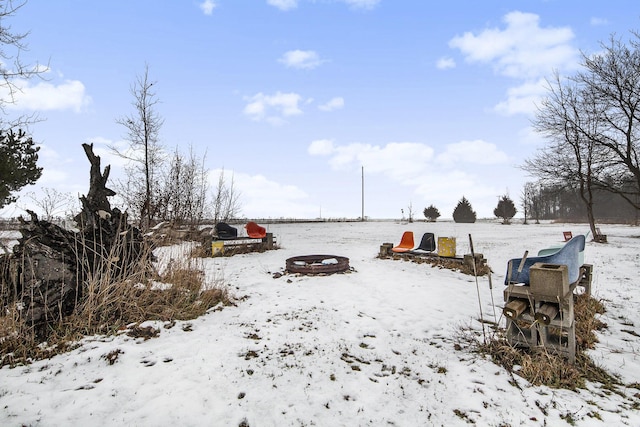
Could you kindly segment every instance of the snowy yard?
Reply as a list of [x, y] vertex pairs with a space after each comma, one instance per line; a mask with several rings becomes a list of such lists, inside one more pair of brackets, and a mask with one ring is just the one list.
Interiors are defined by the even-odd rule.
[[[398, 243], [404, 230], [414, 230], [417, 242], [425, 231], [457, 239], [457, 254], [469, 253], [468, 235], [472, 234], [475, 252], [484, 254], [493, 271], [493, 292], [486, 276], [478, 278], [483, 316], [489, 320], [501, 315], [503, 282], [508, 259], [561, 243], [563, 230], [586, 234], [587, 224], [502, 225], [498, 223], [456, 224], [452, 222], [402, 224], [391, 222], [264, 225], [277, 237], [278, 250], [201, 260], [210, 280], [224, 280], [238, 305], [211, 311], [197, 320], [158, 325], [160, 336], [146, 341], [125, 336], [86, 338], [77, 350], [26, 366], [0, 369], [0, 426], [63, 426], [76, 425], [135, 426], [432, 426], [446, 425], [519, 426], [569, 425], [567, 419], [579, 426], [640, 425], [640, 389], [629, 387], [617, 395], [594, 384], [578, 392], [531, 386], [500, 367], [465, 348], [454, 350], [461, 329], [471, 328], [482, 334], [475, 277], [425, 264], [376, 258], [382, 242]], [[603, 300], [607, 311], [601, 318], [609, 326], [598, 334], [600, 342], [589, 354], [597, 364], [620, 376], [624, 384], [640, 384], [640, 228], [606, 224], [601, 231], [608, 235], [608, 244], [587, 243], [584, 262], [594, 264], [593, 295]], [[348, 257], [353, 271], [329, 276], [273, 276], [283, 271], [287, 257], [312, 254], [329, 254]]]

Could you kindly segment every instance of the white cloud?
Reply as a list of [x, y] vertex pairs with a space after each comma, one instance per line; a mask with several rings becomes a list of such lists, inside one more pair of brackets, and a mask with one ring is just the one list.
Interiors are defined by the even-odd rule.
[[286, 66], [291, 68], [306, 69], [312, 69], [318, 67], [323, 62], [315, 51], [309, 50], [305, 51], [301, 50], [293, 50], [285, 53], [278, 61], [282, 63]]
[[324, 155], [330, 157], [329, 162], [332, 168], [340, 170], [360, 167], [364, 165], [370, 173], [382, 173], [395, 179], [402, 180], [423, 172], [433, 157], [433, 149], [423, 144], [415, 143], [390, 143], [382, 147], [368, 144], [356, 143], [337, 147], [331, 140], [321, 140], [312, 142], [308, 149], [309, 153], [313, 155]]
[[540, 79], [536, 81], [529, 81], [519, 86], [509, 88], [507, 92], [507, 99], [499, 103], [495, 106], [495, 110], [500, 113], [506, 115], [512, 115], [520, 113], [530, 115], [534, 114], [537, 110], [536, 106], [539, 102], [547, 93], [545, 79]]
[[42, 176], [41, 181], [45, 183], [49, 186], [55, 187], [61, 184], [68, 184], [68, 180], [69, 176], [67, 169], [63, 169], [43, 168]]
[[200, 9], [202, 10], [205, 15], [212, 15], [214, 8], [218, 6], [217, 5], [214, 0], [205, 0], [205, 1], [199, 4]]
[[539, 15], [515, 11], [504, 15], [505, 28], [488, 28], [477, 34], [467, 32], [450, 40], [449, 46], [460, 50], [468, 62], [492, 65], [496, 74], [518, 80], [520, 84], [509, 89], [504, 100], [493, 108], [503, 114], [531, 114], [535, 112], [535, 102], [547, 92], [541, 82], [554, 71], [571, 71], [579, 66], [579, 51], [571, 45], [574, 35], [570, 27], [541, 27]]
[[492, 28], [487, 29], [476, 35], [468, 32], [454, 38], [448, 43], [451, 47], [459, 49], [469, 62], [491, 63], [498, 74], [515, 78], [537, 78], [548, 74], [555, 68], [573, 68], [577, 65], [579, 57], [578, 52], [570, 43], [574, 36], [573, 31], [569, 27], [555, 28], [542, 28], [539, 24], [540, 19], [538, 15], [516, 11], [504, 15], [505, 29]]
[[62, 159], [59, 153], [53, 149], [47, 144], [40, 144], [38, 145], [40, 148], [38, 154], [39, 159], [46, 162], [54, 163], [60, 163]]
[[39, 183], [46, 182], [48, 186], [61, 184], [65, 184], [69, 176], [69, 172], [73, 169], [69, 167], [70, 160], [61, 156], [59, 152], [56, 151], [46, 144], [42, 144], [38, 153], [40, 166], [43, 166], [43, 174]]
[[302, 97], [298, 94], [294, 93], [284, 93], [278, 92], [273, 95], [267, 95], [260, 93], [247, 98], [248, 103], [245, 107], [243, 112], [255, 121], [266, 121], [274, 125], [281, 125], [286, 123], [285, 117], [289, 117], [302, 114], [303, 113], [298, 104], [302, 101]]
[[[492, 213], [497, 203], [497, 196], [503, 194], [505, 190], [502, 183], [484, 180], [480, 177], [466, 171], [456, 170], [441, 171], [424, 176], [416, 185], [415, 194], [425, 202], [423, 206], [434, 204], [439, 210], [443, 218], [451, 218], [454, 209], [460, 199], [464, 196], [470, 201], [474, 210], [478, 213], [479, 217], [493, 217]], [[421, 217], [423, 213], [419, 209], [416, 217]], [[446, 185], [441, 184], [446, 181]]]
[[322, 111], [329, 112], [338, 109], [342, 109], [344, 106], [344, 99], [341, 97], [334, 97], [326, 103], [322, 105], [318, 106], [318, 108]]
[[297, 6], [298, 1], [296, 0], [267, 0], [268, 4], [277, 8], [284, 11], [290, 10], [296, 8]]
[[308, 153], [312, 155], [330, 155], [334, 150], [333, 140], [325, 139], [320, 140], [316, 140], [311, 143], [308, 148]]
[[[18, 81], [14, 82], [20, 89], [14, 93], [15, 103], [7, 106], [10, 108], [24, 110], [49, 111], [58, 110], [71, 110], [75, 112], [80, 112], [91, 103], [91, 98], [86, 94], [85, 87], [82, 82], [75, 80], [69, 80], [57, 85], [47, 82], [40, 82], [35, 85], [31, 85], [29, 81]], [[2, 99], [8, 99], [8, 94], [2, 93]]]
[[380, 4], [380, 0], [343, 0], [345, 3], [354, 8], [367, 9], [371, 9], [375, 7], [379, 2]]
[[[447, 171], [431, 171], [421, 179], [416, 181], [416, 188], [415, 192], [426, 200], [437, 202], [441, 213], [445, 217], [450, 217], [455, 200], [461, 198], [465, 193], [469, 194], [470, 189], [473, 188], [473, 194], [476, 194], [478, 183], [474, 176], [464, 171], [456, 170], [449, 170]], [[447, 201], [452, 206], [443, 210], [444, 201]], [[441, 184], [446, 181], [446, 185]]]
[[114, 147], [122, 153], [129, 158], [139, 158], [143, 154], [142, 152], [136, 153], [136, 151], [132, 149], [129, 142], [123, 140], [113, 141], [109, 139], [101, 137], [93, 137], [87, 139], [86, 144], [94, 144], [93, 152], [101, 158], [102, 167], [110, 165], [113, 172], [117, 172], [121, 170], [131, 162], [129, 159], [118, 155], [108, 147]]
[[51, 68], [49, 66], [42, 64], [37, 64], [35, 67], [35, 71], [39, 73], [47, 73], [51, 72]]
[[506, 14], [503, 19], [506, 24], [506, 28], [502, 29], [495, 28], [487, 29], [476, 35], [470, 32], [454, 37], [449, 43], [450, 47], [459, 49], [469, 62], [491, 63], [498, 74], [515, 78], [535, 78], [549, 74], [554, 69], [559, 68], [563, 69], [576, 67], [579, 58], [578, 51], [569, 44], [574, 38], [573, 32], [569, 27], [551, 28], [542, 28], [539, 24], [539, 16], [535, 14], [516, 11]]
[[495, 175], [500, 176], [500, 170], [512, 168], [508, 156], [493, 144], [481, 140], [463, 141], [447, 145], [444, 151], [436, 154], [433, 148], [426, 144], [406, 142], [400, 143], [391, 143], [381, 146], [359, 143], [340, 145], [329, 139], [315, 140], [307, 148], [310, 155], [327, 157], [329, 165], [335, 170], [354, 172], [363, 166], [366, 175], [372, 180], [381, 179], [392, 188], [396, 188], [399, 194], [408, 191], [416, 197], [413, 201], [423, 200], [426, 204], [435, 203], [445, 218], [449, 216], [457, 202], [464, 194], [469, 198], [475, 209], [481, 208], [483, 212], [491, 212], [496, 202], [496, 196], [504, 193], [504, 182], [495, 179]]
[[[363, 9], [368, 10], [372, 9], [379, 4], [381, 0], [341, 0], [341, 1], [354, 9]], [[267, 0], [267, 4], [275, 7], [281, 10], [286, 11], [294, 9], [298, 6], [298, 0]]]
[[496, 145], [480, 140], [474, 140], [472, 141], [463, 141], [447, 145], [446, 150], [437, 156], [437, 160], [441, 165], [448, 166], [457, 165], [461, 163], [483, 165], [491, 165], [505, 163], [509, 162], [506, 154], [498, 149]]
[[609, 24], [609, 22], [608, 20], [604, 18], [592, 17], [590, 20], [590, 24], [593, 26], [604, 26]]
[[449, 57], [443, 57], [445, 58], [441, 58], [437, 61], [436, 66], [439, 69], [446, 69], [455, 68], [456, 65], [455, 60]]
[[522, 144], [530, 146], [543, 146], [546, 142], [545, 137], [535, 130], [530, 126], [518, 130], [517, 135], [517, 141]]
[[[241, 215], [250, 218], [311, 218], [317, 214], [317, 207], [307, 203], [308, 194], [294, 185], [282, 184], [269, 179], [262, 175], [252, 175], [225, 170], [225, 175], [229, 181], [233, 177], [234, 186], [238, 193], [242, 210]], [[210, 183], [213, 189], [217, 184], [221, 170], [212, 170], [209, 176]]]

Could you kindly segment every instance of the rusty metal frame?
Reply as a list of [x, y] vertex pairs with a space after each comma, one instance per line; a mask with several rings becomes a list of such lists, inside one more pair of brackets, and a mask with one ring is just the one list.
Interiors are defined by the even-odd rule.
[[[349, 270], [349, 258], [332, 255], [307, 255], [303, 256], [297, 256], [286, 259], [286, 270], [290, 273], [296, 273], [308, 275], [327, 274], [342, 272]], [[321, 262], [327, 259], [334, 259], [338, 261], [337, 263], [327, 264]], [[300, 265], [299, 262], [304, 262], [304, 265]]]

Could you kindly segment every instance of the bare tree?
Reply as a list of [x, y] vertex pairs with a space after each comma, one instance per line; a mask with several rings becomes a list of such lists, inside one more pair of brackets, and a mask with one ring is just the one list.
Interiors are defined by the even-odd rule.
[[203, 217], [206, 204], [206, 197], [208, 190], [208, 183], [207, 179], [208, 171], [204, 165], [205, 155], [201, 158], [196, 155], [191, 146], [187, 157], [176, 148], [170, 162], [169, 169], [163, 181], [158, 202], [158, 218], [176, 223], [187, 223], [193, 226], [199, 223]]
[[523, 224], [526, 225], [528, 224], [528, 213], [530, 212], [531, 200], [531, 195], [527, 188], [530, 183], [525, 183], [525, 184], [520, 195], [520, 202], [523, 209], [524, 219]]
[[[21, 86], [16, 82], [27, 80], [37, 76], [42, 76], [48, 67], [37, 63], [29, 66], [21, 61], [21, 52], [27, 50], [26, 38], [29, 33], [15, 33], [10, 26], [6, 24], [8, 18], [13, 16], [26, 4], [26, 0], [21, 2], [7, 1], [0, 2], [0, 89], [3, 95], [0, 99], [0, 111], [6, 115], [6, 106], [16, 102], [16, 96], [21, 90]], [[0, 119], [0, 127], [7, 129], [23, 126], [38, 119], [35, 115], [23, 116], [12, 120]]]
[[32, 200], [35, 205], [43, 212], [43, 219], [50, 221], [55, 217], [64, 215], [69, 207], [74, 203], [74, 196], [70, 193], [61, 192], [54, 188], [42, 187], [42, 193], [41, 197], [32, 192], [27, 193], [27, 197]]
[[153, 89], [154, 82], [149, 80], [149, 66], [145, 65], [144, 74], [138, 77], [130, 89], [133, 99], [134, 113], [116, 120], [117, 123], [125, 127], [127, 132], [125, 137], [129, 145], [128, 150], [121, 150], [114, 146], [109, 147], [119, 156], [130, 160], [130, 165], [125, 169], [127, 180], [125, 185], [121, 185], [119, 189], [122, 197], [132, 207], [139, 212], [140, 225], [141, 229], [147, 229], [151, 221], [156, 216], [155, 187], [163, 161], [163, 151], [159, 141], [159, 133], [164, 121], [158, 113], [156, 107], [159, 102]]
[[408, 222], [411, 223], [413, 222], [413, 208], [411, 200], [407, 208], [408, 212]]
[[640, 209], [640, 35], [633, 32], [630, 42], [626, 44], [612, 36], [607, 44], [602, 43], [600, 52], [594, 55], [583, 54], [581, 71], [561, 81], [557, 76], [535, 122], [535, 127], [550, 139], [550, 144], [524, 167], [540, 178], [546, 176], [543, 182], [550, 188], [558, 188], [558, 184], [565, 186], [559, 191], [575, 190], [587, 208], [587, 216], [595, 237], [593, 206], [596, 191], [603, 190], [621, 197], [636, 211]]
[[538, 190], [538, 183], [528, 182], [524, 186], [521, 196], [521, 201], [524, 214], [524, 224], [527, 224], [528, 218], [535, 219], [535, 223], [539, 225], [540, 213], [540, 200], [541, 196]]
[[640, 209], [639, 197], [640, 187], [640, 35], [633, 33], [634, 39], [627, 45], [612, 36], [608, 44], [601, 43], [602, 51], [594, 56], [583, 55], [584, 71], [578, 73], [573, 79], [578, 84], [589, 94], [598, 113], [599, 127], [583, 129], [584, 137], [605, 150], [610, 155], [606, 178], [598, 181], [598, 185], [621, 196], [636, 209]]
[[232, 218], [239, 216], [241, 209], [240, 198], [240, 194], [235, 187], [233, 174], [229, 183], [227, 182], [224, 169], [222, 169], [218, 177], [218, 183], [214, 191], [212, 204], [213, 212], [213, 218], [216, 223], [223, 221], [227, 221]]
[[587, 217], [592, 233], [596, 235], [595, 217], [593, 212], [594, 202], [594, 189], [608, 163], [607, 153], [598, 146], [592, 136], [601, 134], [600, 110], [590, 91], [569, 80], [563, 81], [556, 72], [554, 82], [549, 84], [549, 94], [542, 102], [533, 124], [534, 129], [548, 138], [549, 144], [544, 147], [531, 159], [526, 160], [523, 168], [540, 180], [544, 184], [559, 185], [569, 188], [577, 189], [580, 197], [586, 208]]

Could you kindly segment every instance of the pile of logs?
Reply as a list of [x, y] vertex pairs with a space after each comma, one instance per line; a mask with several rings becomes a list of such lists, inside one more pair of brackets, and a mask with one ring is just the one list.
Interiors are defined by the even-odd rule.
[[81, 197], [82, 211], [76, 216], [77, 230], [69, 231], [49, 222], [38, 219], [35, 213], [29, 212], [30, 220], [21, 219], [20, 231], [22, 235], [12, 254], [0, 256], [0, 302], [3, 309], [15, 306], [23, 319], [30, 325], [41, 328], [70, 314], [81, 299], [89, 277], [106, 273], [114, 277], [141, 259], [144, 253], [144, 244], [142, 235], [138, 229], [128, 224], [127, 214], [111, 208], [108, 198], [116, 193], [106, 186], [110, 169], [107, 165], [102, 173], [100, 165], [100, 157], [93, 153], [93, 144], [83, 144], [83, 148], [91, 164], [89, 192]]

